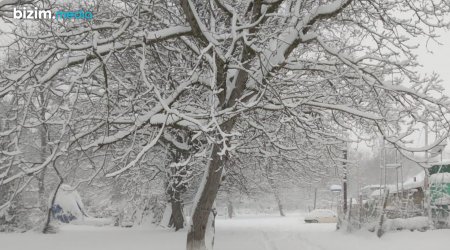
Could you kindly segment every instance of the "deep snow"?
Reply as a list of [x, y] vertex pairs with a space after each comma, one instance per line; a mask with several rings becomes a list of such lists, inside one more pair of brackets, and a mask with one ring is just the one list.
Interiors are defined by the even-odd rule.
[[[230, 220], [218, 218], [217, 222], [215, 250], [334, 250], [396, 250], [400, 249], [417, 250], [431, 249], [436, 250], [445, 250], [450, 249], [450, 230], [435, 230], [424, 232], [412, 232], [408, 231], [390, 232], [384, 235], [382, 239], [378, 239], [374, 233], [362, 231], [350, 234], [335, 231], [335, 224], [305, 224], [300, 215], [293, 215], [283, 218], [277, 216], [257, 215], [238, 217]], [[160, 228], [141, 227], [137, 228], [125, 228], [82, 226], [71, 225], [62, 227], [58, 234], [50, 235], [44, 235], [36, 233], [12, 234], [0, 234], [0, 249], [11, 250], [104, 250], [181, 250], [185, 249], [186, 232], [173, 232]]]

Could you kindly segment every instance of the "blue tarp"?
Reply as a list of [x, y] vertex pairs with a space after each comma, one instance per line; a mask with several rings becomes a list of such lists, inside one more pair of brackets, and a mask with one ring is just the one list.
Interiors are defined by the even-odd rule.
[[76, 219], [76, 217], [70, 213], [66, 213], [60, 205], [56, 204], [52, 206], [52, 212], [53, 218], [58, 220], [64, 223], [68, 223]]

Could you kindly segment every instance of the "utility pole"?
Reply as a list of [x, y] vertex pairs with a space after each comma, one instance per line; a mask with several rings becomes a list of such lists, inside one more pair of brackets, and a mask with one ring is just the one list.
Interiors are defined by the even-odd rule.
[[317, 186], [314, 190], [314, 204], [313, 209], [316, 209], [316, 205], [317, 195]]
[[344, 159], [343, 164], [343, 172], [344, 176], [343, 177], [343, 208], [344, 216], [347, 212], [347, 177], [348, 179], [347, 172], [347, 148], [345, 148], [343, 152]]
[[[425, 171], [424, 185], [425, 196], [424, 203], [425, 210], [430, 221], [432, 220], [431, 200], [430, 186], [429, 181], [429, 171], [428, 167], [429, 161], [429, 153], [427, 149], [425, 153], [426, 167], [424, 171]], [[425, 130], [425, 147], [427, 148], [428, 146], [428, 122], [426, 121], [424, 126]]]

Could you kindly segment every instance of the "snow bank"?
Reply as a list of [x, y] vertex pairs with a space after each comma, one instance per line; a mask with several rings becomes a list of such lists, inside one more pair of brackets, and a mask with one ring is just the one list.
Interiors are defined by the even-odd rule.
[[[425, 232], [396, 231], [384, 235], [381, 240], [373, 233], [366, 231], [359, 231], [352, 233], [337, 231], [334, 224], [305, 224], [301, 216], [296, 216], [289, 215], [285, 217], [275, 216], [259, 216], [255, 215], [250, 217], [238, 217], [231, 219], [217, 219], [216, 224], [215, 250], [296, 250], [300, 249], [317, 250], [397, 250], [401, 249], [414, 250], [432, 249], [437, 250], [448, 250], [450, 245], [450, 230], [429, 230]], [[185, 249], [186, 241], [186, 230], [177, 232], [157, 227], [135, 227], [131, 228], [111, 227], [97, 227], [64, 225], [58, 234], [47, 235], [35, 233], [11, 234], [0, 234], [1, 249], [14, 250], [32, 249], [37, 250], [55, 250], [59, 249], [70, 250], [96, 250], [100, 249], [117, 250], [166, 250]]]
[[[302, 249], [315, 250], [396, 250], [400, 249], [415, 250], [431, 249], [436, 250], [448, 250], [450, 245], [450, 230], [429, 230], [425, 232], [396, 231], [385, 235], [380, 239], [373, 233], [365, 231], [359, 231], [352, 233], [337, 231], [334, 224], [305, 224], [302, 217], [297, 215], [284, 217], [276, 216], [259, 216], [255, 215], [250, 217], [238, 217], [231, 219], [217, 219], [216, 224], [215, 250], [294, 250]], [[185, 249], [186, 241], [186, 230], [175, 232], [166, 229], [154, 227], [135, 227], [131, 228], [111, 227], [97, 227], [65, 225], [58, 234], [47, 235], [35, 233], [11, 234], [0, 234], [1, 249], [14, 250], [32, 249], [37, 250], [55, 250], [59, 249], [70, 250], [96, 250], [100, 249], [117, 250], [166, 250]]]
[[114, 223], [114, 219], [112, 218], [99, 218], [87, 217], [83, 217], [83, 219], [81, 220], [75, 220], [71, 222], [71, 224], [78, 225], [99, 226], [106, 226], [113, 225]]
[[424, 217], [420, 216], [422, 217], [415, 217], [402, 219], [402, 218], [391, 219], [387, 219], [382, 227], [386, 230], [384, 231], [403, 230], [425, 230], [429, 228], [430, 228], [430, 223], [428, 219], [428, 217]]
[[335, 212], [331, 210], [325, 209], [317, 209], [312, 211], [305, 216], [305, 219], [314, 219], [324, 217], [335, 217], [337, 216]]

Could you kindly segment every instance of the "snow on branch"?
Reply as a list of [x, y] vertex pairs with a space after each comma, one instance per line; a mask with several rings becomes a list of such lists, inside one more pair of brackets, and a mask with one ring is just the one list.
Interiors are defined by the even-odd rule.
[[156, 145], [159, 139], [163, 133], [165, 128], [165, 124], [163, 124], [163, 125], [158, 133], [149, 143], [145, 145], [142, 149], [136, 156], [133, 160], [124, 167], [118, 170], [108, 174], [106, 174], [106, 177], [114, 177], [124, 172], [133, 167], [138, 163], [140, 162], [140, 161], [151, 148]]

